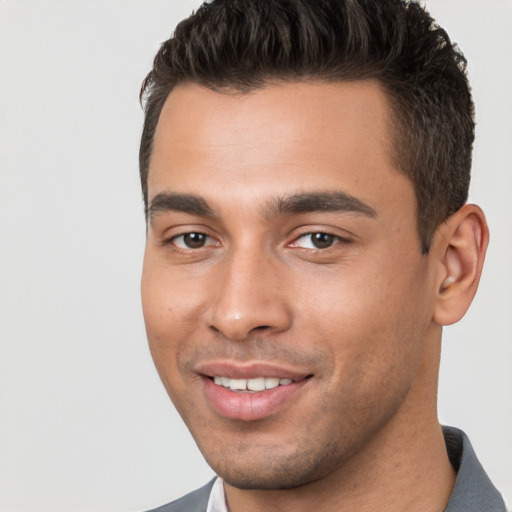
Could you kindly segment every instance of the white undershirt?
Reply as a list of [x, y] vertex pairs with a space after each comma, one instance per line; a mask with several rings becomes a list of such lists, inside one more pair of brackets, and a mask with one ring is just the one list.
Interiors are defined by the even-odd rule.
[[223, 482], [221, 478], [217, 477], [216, 481], [214, 483], [210, 493], [208, 504], [206, 512], [229, 512], [227, 506], [225, 498]]

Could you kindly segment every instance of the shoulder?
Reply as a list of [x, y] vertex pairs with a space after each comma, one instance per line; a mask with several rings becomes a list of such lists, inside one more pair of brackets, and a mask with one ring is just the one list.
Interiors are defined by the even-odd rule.
[[208, 502], [211, 490], [215, 480], [214, 479], [204, 486], [170, 503], [147, 512], [206, 512]]

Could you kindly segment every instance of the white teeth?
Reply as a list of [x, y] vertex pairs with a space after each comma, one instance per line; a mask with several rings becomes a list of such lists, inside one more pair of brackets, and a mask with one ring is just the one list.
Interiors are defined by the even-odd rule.
[[259, 378], [248, 379], [247, 384], [247, 389], [251, 390], [252, 391], [261, 391], [265, 389], [265, 378], [261, 377]]
[[243, 390], [247, 389], [247, 379], [231, 379], [230, 382], [230, 389], [235, 390]]
[[265, 380], [265, 388], [268, 389], [272, 389], [278, 386], [279, 386], [280, 379], [278, 378], [268, 378], [266, 379]]
[[213, 379], [216, 384], [230, 389], [236, 391], [243, 391], [247, 390], [256, 392], [275, 388], [281, 385], [288, 385], [292, 383], [293, 379], [282, 378], [282, 379], [271, 377], [261, 377], [249, 379], [232, 379], [222, 376], [214, 376]]

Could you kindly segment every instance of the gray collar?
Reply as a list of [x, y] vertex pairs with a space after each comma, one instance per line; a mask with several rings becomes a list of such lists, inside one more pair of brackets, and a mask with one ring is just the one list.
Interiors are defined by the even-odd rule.
[[468, 438], [461, 430], [451, 427], [442, 427], [449, 458], [452, 465], [457, 472], [456, 481], [445, 512], [506, 512], [505, 504], [500, 494], [492, 483], [479, 462]]

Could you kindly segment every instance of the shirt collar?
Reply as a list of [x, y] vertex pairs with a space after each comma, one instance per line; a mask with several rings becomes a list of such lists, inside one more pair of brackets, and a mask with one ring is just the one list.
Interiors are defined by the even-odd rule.
[[501, 495], [493, 485], [480, 463], [466, 434], [460, 430], [452, 427], [442, 427], [449, 458], [452, 465], [457, 472], [456, 481], [445, 512], [478, 512], [482, 511], [497, 512], [506, 512], [506, 508]]
[[215, 481], [211, 490], [206, 512], [228, 512], [227, 506], [225, 498], [223, 480], [218, 476]]

